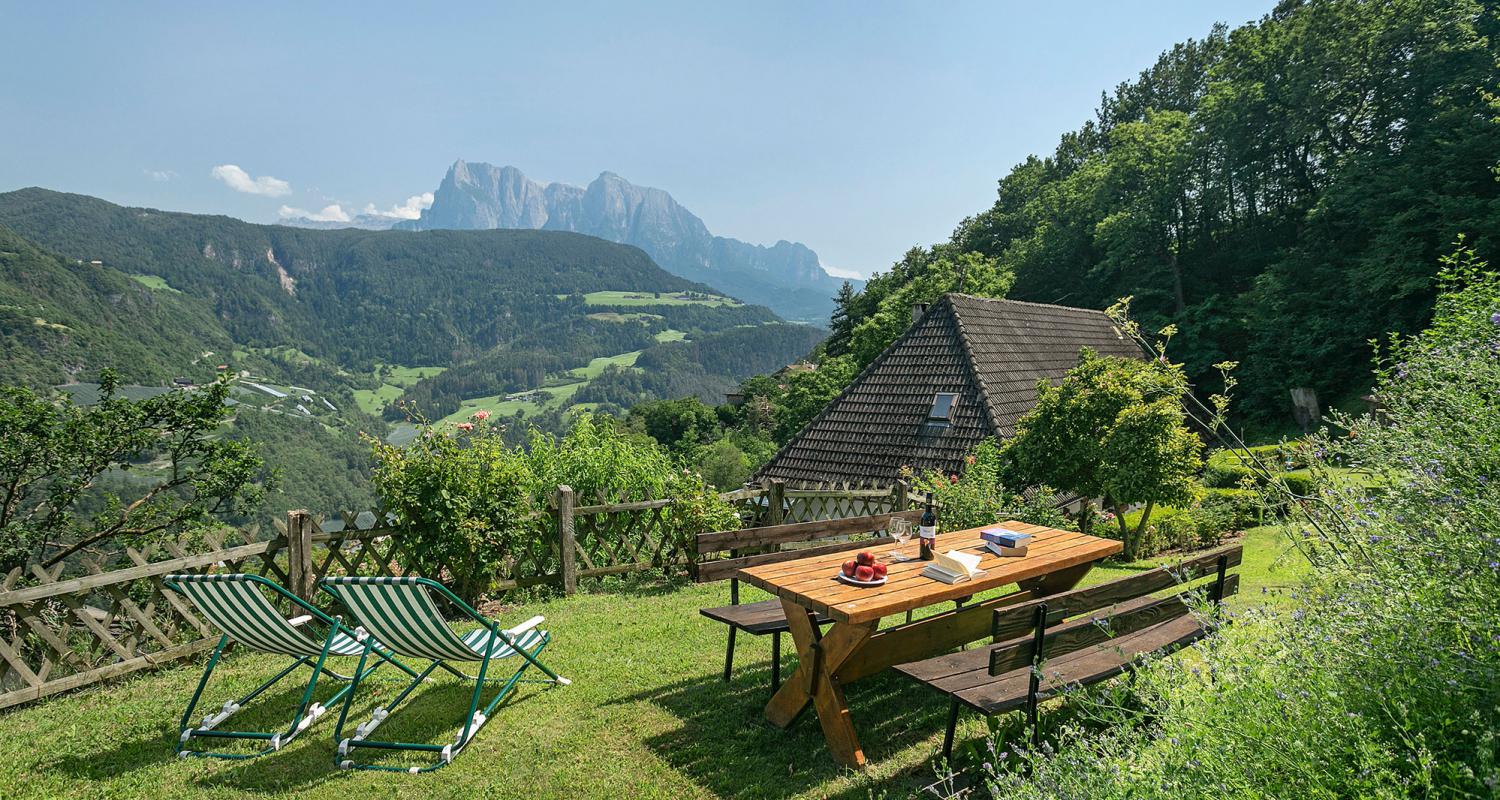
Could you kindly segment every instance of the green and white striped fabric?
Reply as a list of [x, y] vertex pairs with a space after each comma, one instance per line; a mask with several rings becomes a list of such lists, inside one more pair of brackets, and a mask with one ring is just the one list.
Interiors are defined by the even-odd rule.
[[[362, 625], [397, 655], [439, 660], [478, 661], [484, 658], [487, 650], [493, 660], [515, 655], [516, 651], [499, 636], [493, 636], [488, 629], [478, 629], [460, 636], [451, 630], [425, 586], [415, 577], [351, 577], [324, 580], [325, 584], [359, 620]], [[529, 650], [545, 638], [546, 632], [532, 629], [512, 637], [518, 646]]]
[[[295, 656], [319, 656], [323, 644], [289, 623], [262, 593], [262, 586], [249, 576], [241, 574], [181, 574], [166, 576], [166, 580], [177, 584], [193, 604], [221, 631], [240, 644], [265, 652]], [[364, 651], [365, 644], [339, 630], [330, 646], [330, 654], [357, 656]]]

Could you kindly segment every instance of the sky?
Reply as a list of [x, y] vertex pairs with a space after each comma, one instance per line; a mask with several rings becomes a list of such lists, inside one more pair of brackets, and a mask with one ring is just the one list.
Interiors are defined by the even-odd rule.
[[1135, 76], [1177, 41], [1204, 36], [1216, 21], [1237, 25], [1267, 13], [1273, 1], [1036, 2], [442, 3], [426, 9], [410, 3], [49, 3], [0, 1], [0, 192], [33, 185], [94, 195], [120, 204], [229, 215], [259, 223], [302, 212], [334, 218], [365, 212], [414, 217], [455, 159], [514, 165], [535, 180], [585, 185], [604, 170], [669, 192], [717, 234], [768, 245], [783, 238], [812, 246], [830, 271], [861, 276], [886, 269], [909, 248], [945, 240], [960, 220], [993, 204], [997, 180], [1030, 154], [1049, 154], [1062, 134], [1091, 118], [1102, 93]]

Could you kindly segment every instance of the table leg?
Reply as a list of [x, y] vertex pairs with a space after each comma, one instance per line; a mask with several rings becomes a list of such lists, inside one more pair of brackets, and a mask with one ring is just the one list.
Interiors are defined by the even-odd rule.
[[854, 767], [863, 767], [865, 760], [856, 735], [838, 674], [840, 667], [865, 644], [878, 625], [878, 621], [863, 623], [836, 623], [821, 637], [808, 609], [784, 599], [782, 603], [799, 656], [798, 670], [785, 682], [766, 707], [766, 718], [777, 727], [787, 728], [809, 704], [813, 705], [833, 756], [841, 763]]

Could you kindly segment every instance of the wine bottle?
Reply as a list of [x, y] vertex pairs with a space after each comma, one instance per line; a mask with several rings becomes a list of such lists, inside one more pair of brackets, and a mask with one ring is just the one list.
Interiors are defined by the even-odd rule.
[[930, 561], [935, 559], [935, 539], [937, 531], [937, 518], [934, 512], [930, 498], [920, 519], [918, 530], [920, 559]]

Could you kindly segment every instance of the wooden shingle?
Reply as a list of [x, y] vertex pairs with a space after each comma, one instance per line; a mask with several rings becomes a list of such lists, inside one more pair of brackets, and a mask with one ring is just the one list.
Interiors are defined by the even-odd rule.
[[[1140, 358], [1143, 352], [1102, 311], [947, 294], [872, 362], [855, 380], [782, 448], [756, 477], [778, 479], [797, 485], [842, 482], [888, 485], [898, 478], [902, 467], [962, 473], [964, 456], [985, 437], [1012, 435], [1017, 421], [1034, 404], [1038, 380], [1060, 381], [1085, 346], [1101, 354]], [[951, 424], [932, 423], [927, 418], [936, 393], [959, 395]]]

